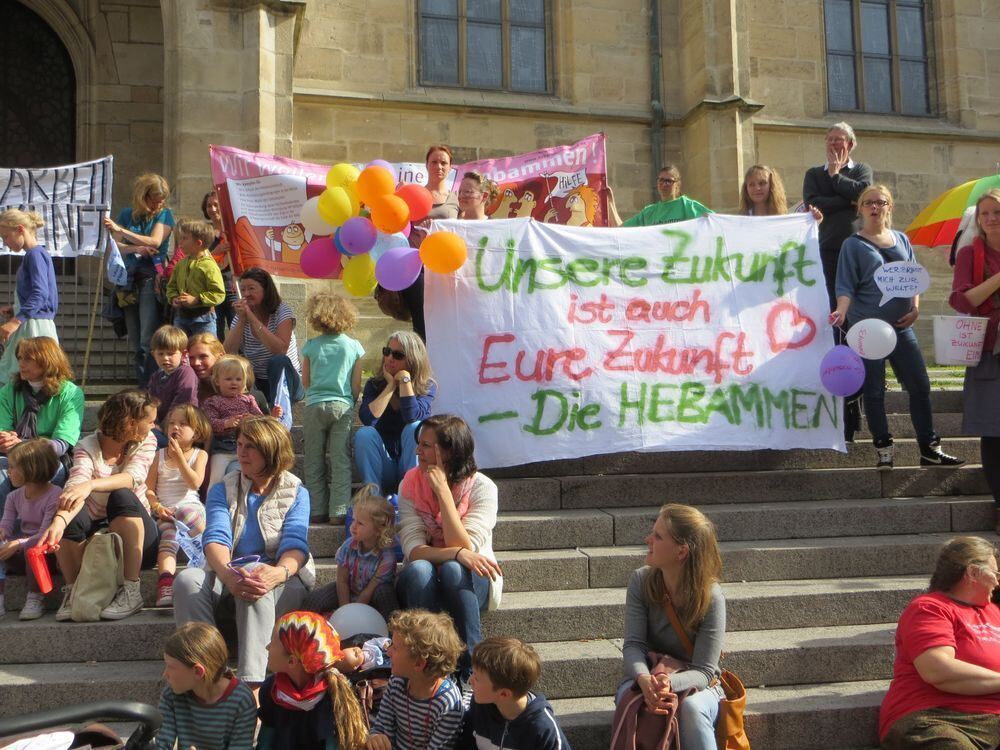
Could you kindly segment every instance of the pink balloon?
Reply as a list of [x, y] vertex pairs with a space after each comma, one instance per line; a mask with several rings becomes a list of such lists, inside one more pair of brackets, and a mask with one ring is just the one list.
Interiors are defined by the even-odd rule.
[[341, 256], [336, 248], [332, 237], [321, 237], [312, 240], [303, 251], [300, 258], [300, 266], [306, 275], [313, 278], [326, 278], [338, 275], [342, 269]]
[[390, 248], [377, 260], [375, 271], [375, 276], [381, 286], [391, 291], [400, 291], [412, 285], [419, 275], [422, 268], [422, 262], [418, 250], [407, 246]]
[[412, 227], [412, 223], [407, 223], [405, 227], [401, 231], [405, 238], [409, 238], [411, 231]]

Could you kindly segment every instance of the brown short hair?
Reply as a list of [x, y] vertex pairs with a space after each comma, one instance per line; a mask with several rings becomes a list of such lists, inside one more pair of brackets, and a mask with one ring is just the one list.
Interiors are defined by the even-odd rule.
[[516, 638], [496, 636], [482, 640], [475, 648], [472, 655], [472, 666], [486, 673], [495, 689], [510, 689], [516, 698], [527, 694], [539, 679], [541, 668], [540, 658], [532, 647]]
[[192, 335], [188, 338], [187, 345], [188, 351], [196, 345], [204, 345], [216, 358], [220, 358], [226, 354], [223, 343], [219, 340], [215, 334], [204, 332]]
[[[54, 338], [42, 336], [41, 337], [25, 338], [17, 342], [15, 353], [16, 357], [22, 357], [33, 360], [41, 366], [44, 372], [42, 380], [43, 384], [41, 391], [49, 397], [57, 395], [61, 389], [63, 382], [72, 381], [74, 377], [72, 369], [64, 351]], [[12, 381], [16, 387], [21, 381], [19, 371], [13, 375]]]
[[338, 334], [352, 329], [357, 323], [359, 315], [357, 308], [349, 301], [336, 293], [323, 291], [309, 297], [306, 307], [306, 316], [309, 323], [315, 330], [325, 334]]
[[171, 325], [165, 325], [158, 328], [153, 334], [150, 340], [150, 351], [155, 352], [159, 351], [164, 352], [186, 351], [188, 344], [188, 335], [181, 329]]
[[441, 414], [428, 417], [418, 425], [417, 435], [425, 429], [432, 429], [436, 432], [437, 441], [441, 448], [448, 451], [450, 455], [444, 468], [449, 484], [456, 484], [474, 475], [478, 470], [474, 455], [475, 445], [471, 430], [466, 422], [460, 417], [450, 414]]
[[126, 389], [113, 395], [100, 406], [98, 413], [98, 431], [113, 440], [129, 443], [134, 441], [136, 424], [145, 417], [145, 413], [148, 408], [155, 409], [160, 401], [144, 390], [138, 389]]
[[8, 455], [9, 462], [18, 466], [26, 483], [45, 483], [50, 481], [59, 467], [59, 461], [48, 439], [42, 438], [36, 438], [18, 443], [11, 448]]
[[190, 668], [198, 664], [205, 668], [205, 681], [211, 684], [228, 674], [228, 649], [220, 632], [212, 625], [201, 622], [193, 622], [180, 626], [164, 642], [164, 654], [173, 658]]
[[205, 447], [210, 441], [213, 434], [211, 424], [207, 416], [200, 408], [189, 403], [175, 406], [167, 413], [167, 422], [174, 413], [181, 413], [184, 421], [187, 425], [191, 427], [194, 433], [194, 444], [200, 447]]
[[425, 165], [434, 151], [441, 151], [447, 154], [450, 163], [454, 161], [453, 154], [449, 146], [442, 144], [431, 144], [429, 147], [425, 155]]
[[249, 442], [255, 446], [265, 459], [265, 469], [268, 477], [276, 476], [292, 467], [295, 461], [293, 447], [288, 430], [276, 419], [272, 417], [252, 417], [242, 421], [237, 429], [237, 437], [242, 436]]
[[425, 661], [424, 672], [435, 677], [443, 677], [455, 671], [458, 659], [465, 647], [457, 635], [452, 618], [447, 613], [434, 613], [420, 609], [410, 609], [395, 612], [388, 624], [393, 637], [402, 642], [414, 659]]
[[180, 234], [185, 234], [201, 241], [203, 246], [207, 248], [214, 240], [216, 235], [214, 225], [208, 221], [195, 219], [181, 219], [176, 226], [176, 231]]

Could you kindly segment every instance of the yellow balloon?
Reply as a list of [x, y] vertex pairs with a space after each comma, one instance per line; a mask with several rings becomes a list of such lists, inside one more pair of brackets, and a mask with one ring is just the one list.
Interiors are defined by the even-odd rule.
[[443, 231], [439, 231], [428, 235], [421, 244], [419, 250], [421, 259], [427, 269], [440, 274], [448, 274], [454, 272], [462, 266], [467, 258], [468, 253], [465, 241], [455, 233]]
[[340, 187], [343, 188], [351, 188], [357, 181], [360, 171], [353, 164], [342, 163], [332, 166], [326, 175], [326, 183], [328, 188]]
[[368, 253], [345, 259], [342, 276], [342, 281], [346, 290], [352, 295], [361, 297], [370, 295], [374, 290], [377, 283], [375, 275], [375, 262]]
[[321, 194], [317, 203], [317, 210], [320, 216], [325, 222], [334, 227], [338, 227], [354, 215], [352, 203], [346, 189], [339, 187], [328, 188]]

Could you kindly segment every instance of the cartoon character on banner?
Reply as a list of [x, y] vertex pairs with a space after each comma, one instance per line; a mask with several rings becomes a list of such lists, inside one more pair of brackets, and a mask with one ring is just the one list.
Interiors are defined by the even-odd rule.
[[550, 195], [551, 206], [545, 216], [544, 221], [548, 223], [555, 223], [570, 226], [595, 226], [599, 204], [598, 194], [586, 184], [573, 189], [563, 198], [555, 198]]
[[268, 228], [265, 234], [265, 241], [277, 260], [281, 262], [298, 265], [300, 262], [301, 254], [307, 244], [305, 231], [302, 223], [293, 223], [280, 228], [280, 236], [276, 238], [274, 228]]
[[497, 199], [487, 207], [486, 214], [493, 218], [530, 218], [538, 204], [538, 190], [533, 181], [527, 184], [509, 183], [504, 183], [499, 186], [499, 194]]

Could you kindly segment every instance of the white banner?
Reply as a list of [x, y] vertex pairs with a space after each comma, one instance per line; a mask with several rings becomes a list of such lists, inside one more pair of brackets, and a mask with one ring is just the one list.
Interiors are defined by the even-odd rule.
[[[0, 211], [12, 208], [37, 211], [45, 219], [45, 225], [38, 238], [50, 255], [64, 257], [99, 254], [104, 250], [108, 236], [101, 220], [110, 212], [112, 195], [113, 156], [108, 156], [93, 161], [48, 168], [0, 168]], [[10, 252], [0, 241], [0, 253], [6, 254]]]
[[433, 412], [459, 414], [468, 421], [476, 437], [478, 463], [491, 467], [630, 450], [675, 450], [824, 448], [845, 451], [839, 400], [821, 388], [820, 361], [833, 344], [815, 222], [809, 214], [764, 218], [712, 215], [691, 221], [657, 227], [617, 229], [565, 227], [528, 220], [439, 221], [431, 228], [455, 232], [468, 242], [469, 260], [452, 276], [426, 272], [425, 308], [429, 351], [439, 389]]

